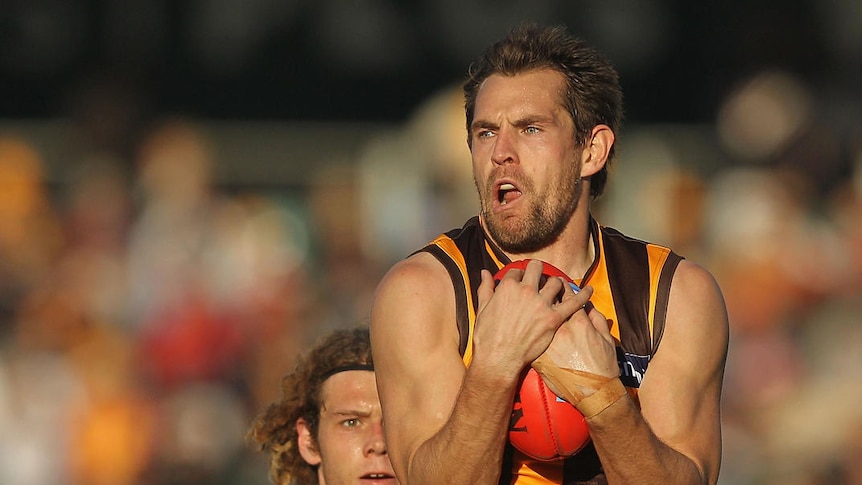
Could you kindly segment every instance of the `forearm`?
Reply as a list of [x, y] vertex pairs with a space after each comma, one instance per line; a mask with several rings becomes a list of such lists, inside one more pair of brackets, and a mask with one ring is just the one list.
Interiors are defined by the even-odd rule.
[[410, 460], [406, 485], [429, 485], [466, 483], [478, 485], [497, 483], [501, 472], [503, 450], [506, 443], [511, 415], [511, 406], [515, 387], [512, 382], [481, 380], [468, 370], [451, 415], [439, 432], [420, 446]]
[[588, 419], [593, 442], [610, 485], [636, 483], [646, 485], [654, 484], [695, 485], [705, 485], [707, 481], [702, 472], [692, 460], [659, 440], [644, 420], [634, 402], [625, 396], [598, 415]]

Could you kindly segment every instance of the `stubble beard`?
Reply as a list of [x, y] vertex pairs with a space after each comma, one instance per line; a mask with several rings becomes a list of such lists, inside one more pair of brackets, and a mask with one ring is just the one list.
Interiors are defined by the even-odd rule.
[[489, 234], [504, 252], [516, 254], [531, 253], [547, 247], [557, 241], [569, 222], [577, 207], [582, 189], [580, 177], [573, 173], [566, 173], [552, 185], [547, 196], [539, 199], [531, 181], [525, 180], [521, 182], [521, 190], [531, 199], [522, 201], [528, 205], [525, 216], [521, 218], [509, 217], [503, 219], [493, 213], [494, 186], [491, 178], [485, 185], [484, 197], [480, 194], [482, 216]]

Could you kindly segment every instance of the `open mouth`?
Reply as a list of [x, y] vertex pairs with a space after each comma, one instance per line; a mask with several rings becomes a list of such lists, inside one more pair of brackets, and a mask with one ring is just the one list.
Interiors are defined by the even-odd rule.
[[371, 473], [364, 475], [361, 477], [362, 479], [375, 480], [381, 480], [394, 478], [394, 476], [390, 474], [386, 473]]
[[509, 183], [503, 183], [498, 187], [497, 192], [497, 200], [501, 205], [505, 205], [521, 196], [522, 194], [513, 184]]

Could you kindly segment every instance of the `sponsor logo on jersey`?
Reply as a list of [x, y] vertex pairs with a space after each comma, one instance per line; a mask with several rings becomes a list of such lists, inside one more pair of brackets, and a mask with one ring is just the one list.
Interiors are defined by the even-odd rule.
[[624, 352], [621, 348], [617, 347], [617, 358], [620, 371], [620, 377], [622, 382], [626, 387], [633, 388], [639, 388], [647, 369], [650, 358], [649, 355], [640, 355]]

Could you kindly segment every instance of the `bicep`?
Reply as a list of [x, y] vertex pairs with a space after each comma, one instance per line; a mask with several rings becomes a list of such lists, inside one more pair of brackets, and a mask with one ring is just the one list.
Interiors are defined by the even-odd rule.
[[716, 480], [721, 453], [720, 398], [728, 343], [728, 318], [723, 298], [716, 282], [707, 271], [692, 263], [683, 262], [678, 269], [672, 285], [665, 329], [660, 347], [650, 365], [639, 392], [642, 414], [657, 437], [665, 443], [694, 461], [711, 483]]
[[422, 444], [440, 430], [448, 419], [459, 391], [465, 370], [458, 351], [458, 340], [452, 286], [444, 269], [437, 263], [420, 260], [397, 264], [382, 280], [376, 292], [371, 318], [371, 334], [378, 388], [383, 411], [388, 451], [394, 467], [400, 476], [405, 476], [411, 457]]

